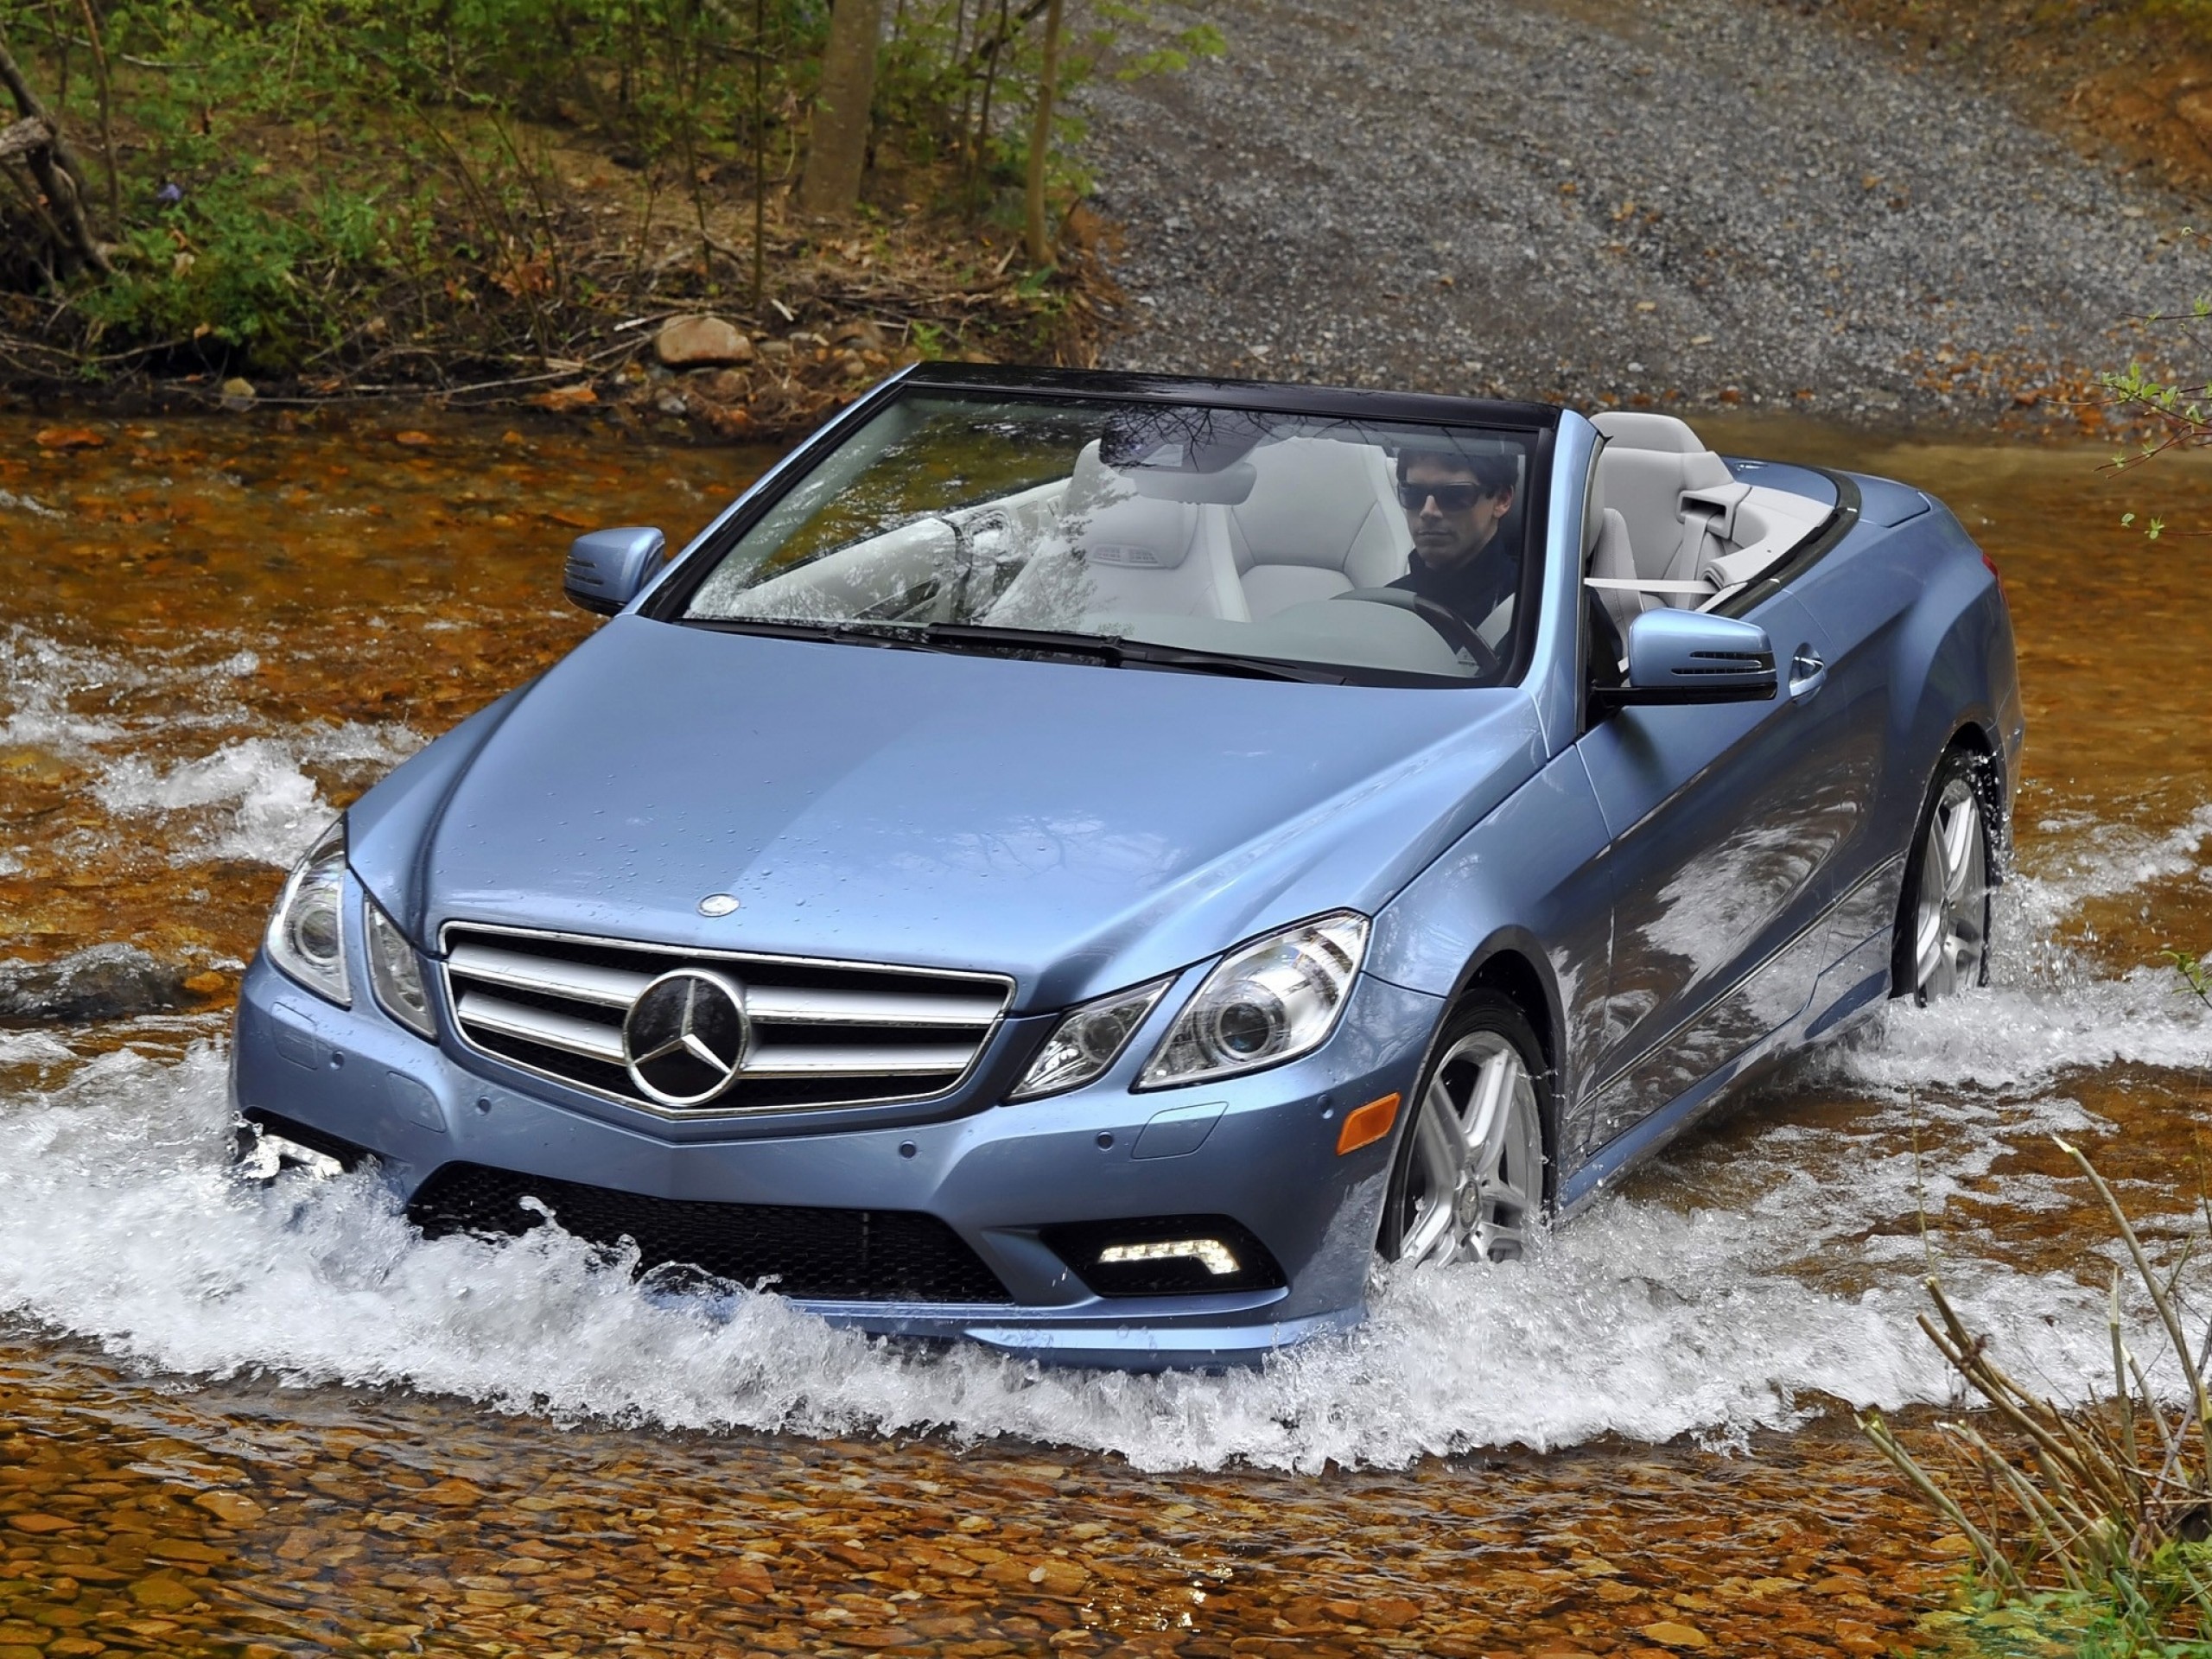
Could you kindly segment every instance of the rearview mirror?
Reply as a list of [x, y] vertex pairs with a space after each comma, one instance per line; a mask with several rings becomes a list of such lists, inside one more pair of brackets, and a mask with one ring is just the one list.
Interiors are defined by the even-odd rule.
[[574, 539], [564, 570], [564, 593], [583, 609], [604, 615], [616, 614], [640, 591], [658, 567], [665, 544], [664, 535], [656, 527], [629, 526], [594, 531]]
[[1726, 702], [1774, 700], [1778, 690], [1772, 645], [1765, 630], [1745, 620], [1668, 607], [1635, 617], [1629, 629], [1627, 682], [1624, 685], [1592, 687], [1592, 702], [1599, 707]]

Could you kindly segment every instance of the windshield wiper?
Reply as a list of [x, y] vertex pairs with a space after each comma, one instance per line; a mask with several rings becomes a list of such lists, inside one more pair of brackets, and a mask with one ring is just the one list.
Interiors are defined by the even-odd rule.
[[922, 642], [941, 649], [973, 649], [1085, 658], [1116, 666], [1129, 665], [1246, 677], [1341, 684], [1346, 677], [1342, 672], [1237, 653], [1165, 646], [1122, 637], [1047, 630], [1031, 630], [975, 624], [937, 623], [926, 625], [918, 631]]
[[716, 631], [813, 641], [872, 644], [920, 649], [919, 631], [912, 626], [870, 620], [826, 622], [740, 617], [687, 617], [684, 623]]
[[752, 618], [690, 618], [689, 622], [718, 631], [814, 641], [861, 644], [912, 650], [964, 651], [1050, 660], [1076, 660], [1111, 667], [1125, 666], [1293, 682], [1342, 684], [1350, 677], [1343, 671], [1236, 653], [1165, 646], [1115, 636], [958, 623], [909, 624], [875, 620], [823, 622]]

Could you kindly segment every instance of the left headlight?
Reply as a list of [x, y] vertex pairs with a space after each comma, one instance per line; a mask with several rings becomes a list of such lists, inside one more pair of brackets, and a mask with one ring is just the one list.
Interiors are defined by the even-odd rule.
[[372, 898], [364, 898], [364, 918], [370, 983], [378, 1005], [393, 1019], [428, 1040], [435, 1041], [436, 1029], [429, 1007], [419, 956], [401, 929]]
[[276, 966], [302, 987], [342, 1007], [351, 1007], [342, 905], [346, 847], [345, 819], [341, 817], [332, 823], [292, 869], [270, 918], [264, 946]]
[[1065, 1091], [1095, 1080], [1113, 1065], [1172, 982], [1163, 979], [1082, 1005], [1070, 1011], [1058, 1023], [1018, 1086], [1007, 1097], [1009, 1102], [1020, 1102]]
[[1211, 972], [1195, 992], [1140, 1075], [1136, 1087], [1149, 1089], [1255, 1071], [1305, 1055], [1326, 1039], [1341, 1014], [1363, 958], [1370, 929], [1369, 918], [1348, 910], [1323, 915], [1257, 939], [1233, 951]]

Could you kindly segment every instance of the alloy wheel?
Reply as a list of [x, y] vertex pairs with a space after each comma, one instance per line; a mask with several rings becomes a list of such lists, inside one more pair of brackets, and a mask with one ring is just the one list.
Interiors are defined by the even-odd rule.
[[1543, 1189], [1541, 1126], [1536, 1090], [1518, 1049], [1503, 1033], [1478, 1029], [1459, 1039], [1433, 1069], [1409, 1131], [1414, 1137], [1401, 1259], [1428, 1263], [1463, 1259], [1508, 1260], [1522, 1255], [1530, 1230], [1541, 1217]]
[[1946, 780], [1930, 817], [1919, 856], [1914, 938], [1914, 985], [1916, 999], [1923, 1003], [1982, 983], [1986, 943], [1989, 886], [1986, 834], [1979, 799], [1969, 779], [1955, 775]]

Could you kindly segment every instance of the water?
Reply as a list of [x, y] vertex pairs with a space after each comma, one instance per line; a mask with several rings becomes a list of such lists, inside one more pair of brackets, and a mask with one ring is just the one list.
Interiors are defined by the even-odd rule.
[[[1849, 1409], [1947, 1403], [1952, 1387], [1914, 1322], [1931, 1267], [2015, 1372], [2071, 1401], [2100, 1385], [2110, 1243], [2054, 1134], [2084, 1144], [2167, 1253], [2194, 1228], [2212, 1023], [2156, 962], [2162, 945], [2212, 947], [2212, 724], [2190, 562], [2118, 527], [2121, 503], [2183, 523], [2212, 502], [2212, 471], [2184, 463], [2113, 483], [2086, 451], [1878, 442], [1797, 427], [1715, 434], [1724, 447], [1864, 465], [1937, 489], [1999, 559], [2019, 631], [2031, 734], [2014, 880], [2002, 895], [1996, 985], [1955, 1005], [1904, 1011], [1767, 1088], [1515, 1264], [1394, 1276], [1361, 1331], [1236, 1376], [1053, 1373], [971, 1350], [914, 1351], [832, 1331], [768, 1295], [699, 1301], [632, 1283], [625, 1263], [545, 1231], [510, 1243], [415, 1238], [369, 1178], [243, 1189], [223, 1172], [223, 1006], [285, 864], [341, 803], [430, 735], [559, 653], [589, 626], [558, 597], [558, 553], [578, 524], [658, 521], [679, 536], [765, 459], [451, 425], [405, 446], [382, 431], [94, 424], [101, 448], [41, 450], [34, 422], [0, 416], [0, 531], [16, 567], [0, 617], [0, 955], [36, 964], [117, 940], [143, 947], [188, 988], [137, 1017], [89, 1026], [0, 1024], [0, 1378], [16, 1420], [65, 1441], [88, 1418], [118, 1445], [160, 1416], [164, 1433], [262, 1504], [251, 1525], [193, 1511], [226, 1560], [159, 1640], [296, 1643], [416, 1624], [410, 1643], [558, 1645], [573, 1625], [443, 1569], [406, 1592], [434, 1612], [410, 1622], [377, 1600], [448, 1546], [377, 1518], [411, 1503], [406, 1471], [466, 1461], [476, 1496], [435, 1510], [442, 1527], [501, 1525], [505, 1491], [588, 1463], [604, 1501], [648, 1510], [827, 1482], [776, 1538], [867, 1533], [880, 1569], [817, 1550], [760, 1601], [730, 1640], [817, 1642], [893, 1630], [923, 1649], [1075, 1638], [1214, 1652], [1236, 1636], [1376, 1642], [1393, 1624], [1436, 1652], [1548, 1635], [1592, 1651], [1662, 1617], [1780, 1643], [1792, 1618], [1838, 1629], [1835, 1580], [1870, 1574], [1848, 1617], [1889, 1630], [1941, 1589], [1938, 1536], [1853, 1440]], [[1120, 1517], [1043, 1576], [974, 1584], [931, 1558], [937, 1510], [1032, 1529], [1041, 1563], [1077, 1512]], [[19, 1545], [36, 1583], [113, 1558], [124, 1490], [179, 1488], [167, 1465], [125, 1459], [72, 1484], [94, 1518]], [[537, 1529], [625, 1607], [669, 1609], [676, 1591], [555, 1508]], [[334, 1624], [253, 1597], [313, 1580]], [[909, 1598], [838, 1620], [874, 1573]], [[1342, 1557], [1348, 1516], [1389, 1541], [1368, 1560]], [[1669, 1553], [1637, 1491], [1698, 1548]], [[675, 1611], [632, 1633], [682, 1649]], [[719, 1573], [745, 1551], [709, 1536], [699, 1560]], [[1792, 1546], [1761, 1512], [1781, 1502], [1806, 1537]]]

